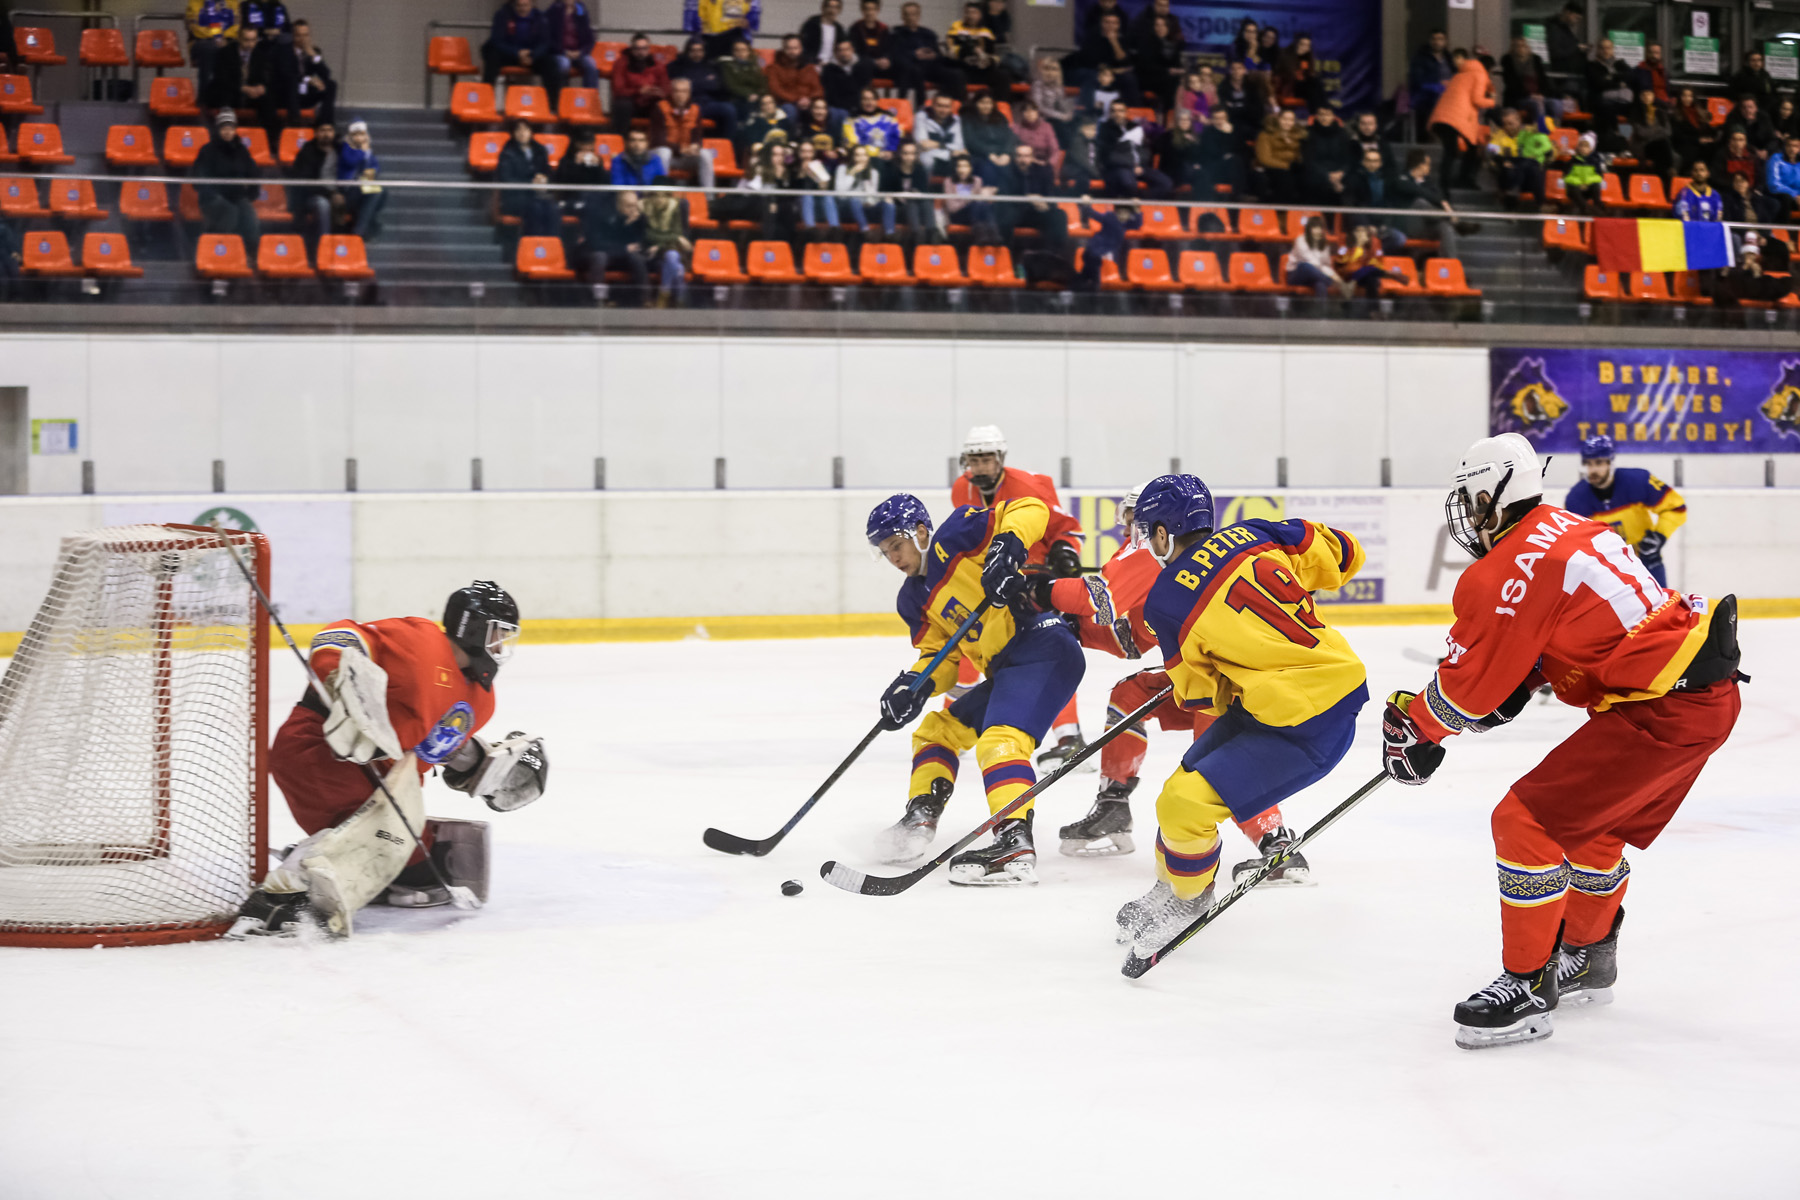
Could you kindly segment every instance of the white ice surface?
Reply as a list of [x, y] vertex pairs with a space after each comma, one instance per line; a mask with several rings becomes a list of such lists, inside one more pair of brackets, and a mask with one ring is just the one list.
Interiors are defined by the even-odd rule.
[[[1039, 887], [960, 890], [936, 877], [893, 899], [841, 894], [817, 878], [821, 861], [839, 856], [867, 870], [870, 837], [904, 800], [908, 739], [885, 735], [772, 857], [722, 857], [700, 845], [707, 824], [754, 837], [773, 832], [869, 726], [879, 690], [911, 657], [898, 639], [525, 647], [502, 675], [496, 733], [519, 727], [546, 735], [553, 762], [548, 797], [519, 814], [493, 814], [429, 781], [428, 804], [437, 814], [493, 817], [497, 858], [492, 905], [482, 913], [369, 911], [352, 943], [209, 944], [105, 951], [0, 950], [0, 1199], [632, 1197], [1250, 1196], [1740, 1197], [1800, 1195], [1800, 960], [1796, 766], [1800, 622], [1745, 622], [1746, 708], [1736, 732], [1660, 842], [1634, 858], [1615, 1005], [1560, 1014], [1551, 1040], [1472, 1054], [1452, 1045], [1451, 1006], [1498, 971], [1498, 932], [1488, 813], [1508, 785], [1583, 717], [1536, 703], [1507, 731], [1459, 740], [1429, 788], [1383, 787], [1310, 852], [1319, 887], [1255, 894], [1135, 986], [1119, 976], [1111, 914], [1149, 884], [1152, 801], [1182, 742], [1155, 732], [1138, 807], [1140, 853], [1096, 862], [1055, 854], [1055, 827], [1086, 812], [1096, 775], [1075, 775], [1045, 795]], [[1402, 650], [1434, 651], [1439, 630], [1351, 629], [1377, 697], [1427, 676]], [[1294, 824], [1312, 821], [1377, 770], [1377, 705], [1369, 706], [1346, 764], [1286, 807]], [[1124, 663], [1093, 656], [1081, 695], [1090, 734]], [[955, 837], [986, 815], [971, 763], [943, 827]], [[284, 654], [274, 695], [298, 694], [298, 672]], [[1249, 851], [1232, 831], [1225, 863]]]

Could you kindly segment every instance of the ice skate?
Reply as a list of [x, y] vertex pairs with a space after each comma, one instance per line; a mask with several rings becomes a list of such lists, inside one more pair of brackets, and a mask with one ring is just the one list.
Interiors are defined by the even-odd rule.
[[1061, 854], [1078, 857], [1128, 854], [1136, 850], [1131, 834], [1133, 826], [1128, 800], [1138, 781], [1136, 777], [1122, 782], [1103, 779], [1103, 785], [1089, 814], [1080, 820], [1064, 826], [1059, 831]]
[[296, 938], [308, 929], [319, 930], [324, 928], [324, 921], [305, 892], [269, 892], [258, 889], [248, 897], [233, 925], [223, 936], [230, 940], [243, 940], [253, 937]]
[[[1033, 761], [1040, 775], [1053, 772], [1088, 747], [1078, 729], [1072, 733], [1060, 736], [1056, 742], [1038, 753]], [[1080, 773], [1099, 769], [1097, 763], [1091, 758], [1075, 769]]]
[[448, 889], [440, 884], [427, 863], [421, 862], [406, 867], [383, 892], [376, 902], [394, 907], [407, 908], [431, 908], [449, 904], [452, 900]]
[[950, 780], [938, 779], [932, 782], [929, 792], [909, 799], [906, 811], [900, 820], [877, 836], [876, 851], [881, 861], [892, 864], [909, 862], [919, 857], [933, 840], [940, 817], [952, 793], [953, 785]]
[[994, 829], [993, 842], [988, 846], [962, 853], [949, 860], [949, 879], [952, 884], [971, 886], [1034, 884], [1038, 881], [1035, 870], [1036, 857], [1032, 833], [1032, 813], [1027, 813], [1025, 817], [1003, 820]]
[[1456, 1043], [1463, 1048], [1477, 1049], [1524, 1043], [1551, 1037], [1554, 1028], [1552, 1014], [1558, 1003], [1556, 956], [1551, 961], [1530, 974], [1522, 975], [1505, 970], [1494, 982], [1455, 1006]]
[[1603, 1005], [1612, 1003], [1612, 988], [1617, 976], [1616, 956], [1618, 937], [1624, 914], [1622, 907], [1616, 913], [1607, 936], [1595, 943], [1578, 947], [1561, 946], [1557, 957], [1556, 982], [1559, 1003]]
[[1159, 880], [1148, 893], [1122, 907], [1116, 917], [1120, 931], [1118, 942], [1132, 941], [1134, 953], [1146, 959], [1164, 947], [1211, 907], [1215, 888], [1210, 883], [1202, 893], [1190, 899], [1177, 897], [1168, 883]]
[[[1259, 857], [1237, 863], [1231, 871], [1234, 885], [1245, 875], [1263, 866], [1295, 841], [1295, 833], [1285, 825], [1263, 835], [1258, 844]], [[1307, 859], [1297, 851], [1267, 875], [1257, 886], [1309, 886], [1313, 884]]]

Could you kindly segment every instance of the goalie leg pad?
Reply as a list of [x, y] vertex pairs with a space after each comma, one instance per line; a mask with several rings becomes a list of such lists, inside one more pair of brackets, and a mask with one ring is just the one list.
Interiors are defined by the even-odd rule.
[[[312, 904], [322, 913], [331, 934], [342, 937], [352, 933], [353, 913], [374, 899], [399, 875], [416, 847], [383, 791], [378, 789], [347, 819], [300, 842], [263, 884], [266, 891], [307, 891]], [[425, 820], [418, 768], [410, 752], [393, 767], [384, 781], [414, 830], [422, 829]]]
[[449, 884], [454, 887], [468, 887], [483, 904], [488, 900], [491, 839], [489, 822], [459, 819], [434, 818], [429, 821], [434, 857]]

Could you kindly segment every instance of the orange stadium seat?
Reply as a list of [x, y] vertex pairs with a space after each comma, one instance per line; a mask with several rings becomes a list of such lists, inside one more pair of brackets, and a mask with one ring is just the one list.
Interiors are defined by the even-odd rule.
[[609, 75], [616, 61], [628, 51], [628, 44], [620, 42], [597, 41], [590, 53], [601, 76]]
[[458, 36], [432, 36], [428, 44], [427, 66], [432, 74], [455, 76], [480, 74], [480, 69], [473, 58], [467, 38]]
[[1548, 132], [1548, 136], [1553, 144], [1558, 157], [1566, 158], [1572, 156], [1580, 137], [1580, 132], [1566, 126], [1558, 126]]
[[197, 118], [201, 116], [194, 79], [186, 76], [167, 76], [154, 79], [150, 86], [149, 106], [152, 116], [166, 120]]
[[497, 170], [498, 157], [512, 136], [504, 131], [477, 131], [470, 135], [467, 160], [470, 171], [486, 174]]
[[43, 107], [34, 103], [32, 86], [29, 76], [0, 74], [0, 115], [19, 116], [34, 116], [44, 113]]
[[1587, 241], [1587, 224], [1563, 218], [1542, 222], [1542, 241], [1546, 250], [1553, 249], [1584, 255], [1589, 253]]
[[20, 26], [14, 27], [15, 44], [18, 58], [25, 63], [34, 66], [57, 66], [66, 65], [67, 57], [57, 53], [53, 31], [46, 28]]
[[[1101, 261], [1100, 284], [1102, 291], [1130, 291], [1130, 286], [1121, 275], [1115, 260], [1110, 256]], [[1077, 271], [1082, 270], [1086, 257], [1086, 247], [1077, 250], [1074, 260]]]
[[1229, 260], [1229, 278], [1234, 290], [1246, 292], [1276, 292], [1285, 290], [1284, 286], [1271, 275], [1267, 256], [1261, 252], [1233, 252]]
[[1564, 182], [1564, 172], [1557, 170], [1547, 170], [1545, 174], [1544, 197], [1545, 203], [1565, 203], [1567, 199], [1567, 194]]
[[169, 207], [165, 185], [159, 182], [150, 183], [126, 182], [121, 187], [119, 204], [122, 216], [130, 220], [150, 222], [165, 222], [173, 220], [173, 213]]
[[184, 169], [192, 166], [200, 150], [211, 138], [205, 127], [194, 125], [172, 125], [165, 131], [163, 157], [169, 166]]
[[911, 101], [904, 97], [878, 98], [878, 107], [894, 116], [907, 137], [911, 137], [915, 116]]
[[804, 277], [795, 269], [790, 248], [785, 241], [751, 241], [746, 252], [746, 269], [750, 277], [761, 282], [776, 283], [803, 283]]
[[1663, 182], [1659, 176], [1648, 174], [1639, 174], [1630, 176], [1627, 194], [1628, 202], [1637, 208], [1665, 216], [1672, 205], [1664, 190]]
[[515, 270], [525, 280], [539, 282], [565, 282], [574, 280], [577, 274], [566, 265], [563, 242], [558, 237], [522, 237], [519, 242], [515, 257]]
[[73, 164], [74, 156], [65, 153], [60, 129], [57, 125], [44, 123], [24, 123], [17, 126], [15, 152], [25, 164], [32, 166], [48, 166]]
[[23, 235], [23, 269], [30, 274], [55, 277], [80, 276], [83, 270], [74, 263], [64, 234], [58, 231], [33, 231]]
[[588, 127], [604, 125], [606, 121], [597, 90], [584, 88], [564, 88], [559, 95], [558, 116], [563, 124], [573, 127]]
[[1148, 204], [1141, 207], [1142, 227], [1127, 234], [1132, 239], [1182, 240], [1190, 236], [1188, 230], [1183, 227], [1181, 220], [1181, 210], [1166, 205]]
[[1704, 296], [1700, 289], [1700, 278], [1697, 272], [1682, 271], [1674, 273], [1673, 297], [1676, 302], [1698, 306], [1710, 306], [1712, 302], [1711, 298]]
[[1017, 277], [1009, 248], [1002, 246], [975, 246], [970, 249], [968, 257], [968, 275], [972, 281], [985, 288], [1009, 289], [1025, 287], [1025, 281]]
[[1429, 258], [1425, 264], [1424, 279], [1425, 289], [1428, 294], [1441, 297], [1464, 298], [1480, 297], [1481, 290], [1472, 287], [1466, 282], [1462, 262], [1453, 258]]
[[603, 159], [610, 165], [611, 160], [624, 152], [624, 140], [622, 134], [602, 133], [597, 135], [597, 145]]
[[1285, 221], [1284, 233], [1287, 241], [1291, 242], [1300, 236], [1308, 219], [1319, 217], [1325, 221], [1327, 235], [1331, 236], [1334, 231], [1334, 221], [1317, 212], [1300, 210], [1291, 210], [1284, 213]]
[[568, 149], [571, 142], [569, 135], [548, 133], [541, 133], [536, 135], [536, 140], [542, 143], [545, 147], [548, 160], [553, 169], [559, 166]]
[[368, 264], [366, 246], [362, 238], [354, 235], [327, 235], [320, 238], [317, 250], [317, 269], [321, 275], [342, 280], [365, 280], [374, 278], [375, 272]]
[[1401, 276], [1401, 280], [1385, 279], [1380, 283], [1380, 293], [1385, 296], [1416, 296], [1425, 294], [1425, 289], [1420, 279], [1415, 261], [1408, 257], [1384, 257], [1380, 264], [1384, 271]]
[[91, 28], [82, 31], [79, 46], [79, 61], [82, 66], [91, 68], [114, 67], [129, 67], [131, 63], [122, 32], [115, 28]]
[[451, 115], [462, 124], [497, 124], [500, 118], [495, 105], [494, 87], [484, 83], [458, 81], [453, 88], [450, 110]]
[[547, 91], [539, 86], [512, 85], [507, 88], [504, 106], [504, 117], [509, 124], [521, 120], [535, 125], [552, 123], [557, 115], [550, 108]]
[[209, 280], [249, 278], [253, 276], [241, 238], [235, 234], [204, 234], [197, 241], [195, 262], [196, 270], [202, 277]]
[[[1238, 241], [1240, 236], [1234, 231], [1231, 210], [1223, 207], [1208, 206], [1191, 210], [1189, 216], [1194, 237], [1210, 241]], [[1222, 231], [1203, 231], [1201, 228], [1202, 218], [1209, 215], [1216, 218], [1223, 227]]]
[[203, 215], [196, 188], [191, 184], [185, 183], [180, 186], [177, 204], [177, 211], [182, 221], [195, 225], [202, 223]]
[[9, 165], [18, 164], [19, 156], [11, 152], [9, 148], [4, 125], [0, 125], [0, 165]]
[[134, 58], [136, 67], [160, 70], [180, 68], [185, 65], [181, 39], [175, 30], [158, 29], [138, 31], [135, 39]]
[[1723, 125], [1733, 111], [1734, 103], [1730, 98], [1721, 96], [1711, 96], [1706, 99], [1706, 106], [1714, 126]]
[[160, 167], [161, 163], [156, 153], [153, 134], [147, 126], [127, 125], [114, 125], [109, 127], [105, 147], [105, 156], [109, 165], [122, 167], [135, 166]]
[[915, 251], [913, 267], [915, 277], [920, 283], [945, 287], [966, 286], [970, 281], [961, 269], [956, 252], [951, 246], [918, 246]]
[[1172, 277], [1166, 252], [1159, 248], [1137, 248], [1130, 251], [1127, 257], [1126, 278], [1133, 285], [1148, 291], [1176, 292], [1182, 290], [1183, 285]]
[[11, 218], [46, 217], [50, 215], [48, 210], [41, 206], [35, 179], [13, 177], [0, 180], [0, 214]]
[[739, 259], [736, 245], [729, 241], [713, 239], [696, 240], [692, 261], [692, 269], [695, 276], [702, 281], [714, 284], [747, 282], [748, 278], [739, 268]]
[[860, 275], [871, 282], [882, 285], [895, 286], [910, 285], [915, 281], [908, 270], [903, 251], [899, 245], [891, 243], [865, 243], [860, 249], [858, 265]]
[[1239, 210], [1238, 221], [1239, 240], [1248, 240], [1260, 242], [1285, 243], [1292, 240], [1282, 230], [1279, 214], [1268, 208], [1245, 208]]
[[[1079, 204], [1072, 202], [1063, 202], [1059, 205], [1068, 218], [1071, 238], [1085, 238], [1098, 230], [1098, 225], [1082, 217]], [[1099, 211], [1110, 211], [1110, 205], [1096, 205], [1090, 206]]]
[[144, 274], [143, 270], [133, 265], [127, 240], [123, 234], [90, 232], [84, 235], [82, 255], [83, 270], [90, 276], [105, 278], [139, 278]]
[[1619, 209], [1632, 207], [1631, 202], [1627, 200], [1618, 176], [1609, 172], [1603, 175], [1601, 198], [1602, 205], [1609, 209]]
[[239, 137], [250, 151], [253, 161], [259, 168], [272, 169], [276, 164], [269, 142], [266, 130], [255, 126], [246, 126], [239, 129]]
[[691, 230], [711, 232], [719, 229], [719, 222], [710, 216], [706, 199], [703, 193], [696, 191], [681, 193], [680, 198], [688, 205], [688, 223]]
[[283, 129], [278, 149], [278, 158], [283, 167], [291, 167], [296, 160], [300, 149], [314, 137], [314, 131], [309, 128], [290, 126]]
[[1642, 303], [1666, 304], [1675, 302], [1675, 298], [1670, 292], [1667, 279], [1663, 272], [1630, 272], [1621, 276], [1624, 292], [1627, 298]]
[[50, 209], [55, 216], [71, 220], [103, 220], [110, 216], [110, 211], [99, 207], [92, 183], [86, 180], [72, 181], [53, 180], [50, 184]]
[[733, 144], [729, 139], [715, 138], [702, 139], [702, 148], [714, 151], [714, 168], [715, 178], [722, 183], [742, 178], [744, 173], [738, 165]]
[[1602, 270], [1596, 265], [1590, 264], [1585, 267], [1583, 295], [1590, 300], [1619, 300], [1623, 298], [1617, 273]]
[[1178, 279], [1183, 286], [1193, 291], [1230, 291], [1230, 285], [1223, 276], [1215, 252], [1189, 250], [1181, 253], [1178, 268]]
[[253, 206], [261, 222], [265, 224], [289, 224], [293, 221], [284, 185], [276, 183], [261, 184]]
[[[860, 276], [852, 269], [850, 256], [846, 247], [838, 243], [812, 243], [807, 245], [803, 261], [803, 272], [807, 279], [816, 282], [832, 284], [853, 284], [860, 281]], [[690, 226], [694, 223], [690, 214]]]
[[316, 276], [308, 261], [304, 240], [297, 234], [264, 234], [259, 241], [256, 267], [258, 274], [271, 279], [310, 279]]

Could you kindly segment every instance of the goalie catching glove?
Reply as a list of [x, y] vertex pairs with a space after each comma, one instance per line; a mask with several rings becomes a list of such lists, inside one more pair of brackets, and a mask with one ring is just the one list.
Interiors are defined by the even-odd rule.
[[389, 719], [387, 704], [388, 676], [384, 669], [361, 651], [346, 648], [341, 655], [339, 668], [325, 681], [329, 706], [323, 732], [328, 746], [339, 758], [358, 763], [367, 763], [377, 758], [399, 759], [404, 751]]
[[531, 737], [520, 731], [513, 731], [501, 742], [492, 745], [473, 735], [444, 763], [444, 780], [448, 786], [479, 798], [496, 812], [509, 812], [522, 808], [541, 797], [547, 783], [548, 762], [542, 738]]

